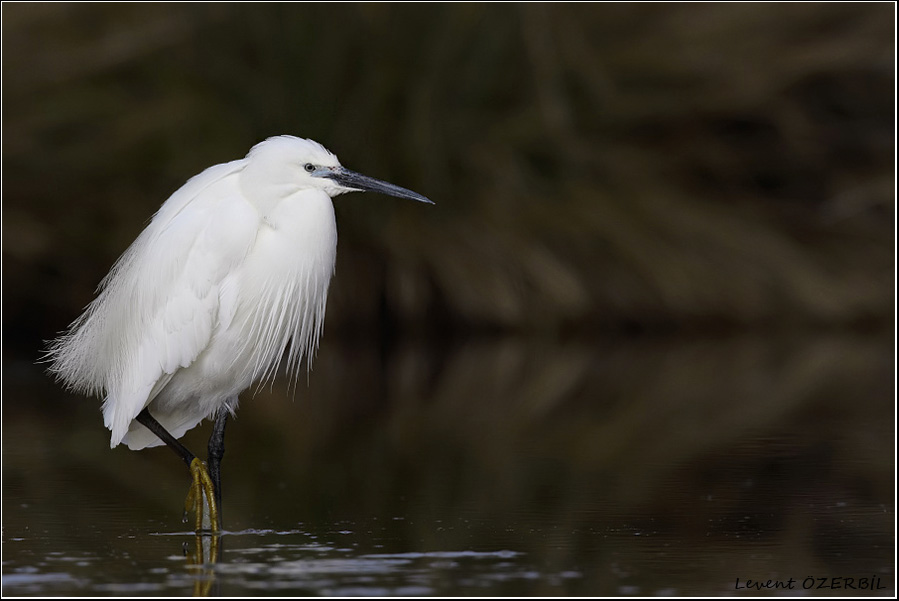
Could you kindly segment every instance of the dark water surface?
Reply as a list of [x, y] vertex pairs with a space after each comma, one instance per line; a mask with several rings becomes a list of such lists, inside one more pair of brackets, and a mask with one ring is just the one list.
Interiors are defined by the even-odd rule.
[[[341, 345], [327, 340], [307, 381], [288, 391], [285, 382], [244, 398], [236, 420], [229, 422], [224, 466], [224, 536], [195, 537], [180, 520], [189, 472], [168, 449], [110, 450], [97, 401], [65, 395], [29, 363], [6, 363], [3, 376], [3, 595], [11, 595], [638, 595], [757, 594], [750, 581], [784, 586], [762, 594], [894, 595], [894, 408], [892, 339], [861, 335], [794, 338], [611, 340], [596, 344], [491, 339], [439, 350], [411, 345], [388, 350]], [[184, 438], [190, 449], [204, 450], [208, 422]]]

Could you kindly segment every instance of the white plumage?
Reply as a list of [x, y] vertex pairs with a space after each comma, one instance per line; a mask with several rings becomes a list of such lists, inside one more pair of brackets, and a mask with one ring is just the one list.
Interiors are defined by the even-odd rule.
[[287, 348], [287, 366], [295, 377], [304, 356], [310, 364], [322, 331], [329, 284], [335, 267], [337, 232], [331, 197], [353, 190], [372, 190], [430, 203], [416, 193], [342, 169], [336, 157], [315, 141], [280, 135], [254, 146], [246, 158], [209, 168], [191, 179], [164, 203], [152, 220], [101, 283], [98, 296], [50, 349], [51, 369], [71, 390], [103, 396], [103, 414], [113, 448], [122, 441], [134, 450], [163, 443], [134, 419], [145, 407], [176, 439], [223, 406], [234, 412], [238, 394], [255, 383], [273, 377]]

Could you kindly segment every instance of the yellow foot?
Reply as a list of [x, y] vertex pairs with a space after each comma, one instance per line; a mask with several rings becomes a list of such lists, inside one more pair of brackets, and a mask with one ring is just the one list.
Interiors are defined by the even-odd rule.
[[195, 568], [193, 572], [194, 582], [193, 596], [198, 597], [209, 597], [216, 579], [214, 566], [219, 560], [219, 533], [195, 533], [195, 546], [193, 554], [187, 552], [188, 546], [185, 542], [185, 552], [188, 566]]
[[194, 457], [190, 467], [193, 481], [185, 503], [185, 516], [189, 513], [196, 512], [196, 531], [210, 530], [215, 533], [219, 531], [218, 509], [215, 502], [214, 488], [205, 463]]

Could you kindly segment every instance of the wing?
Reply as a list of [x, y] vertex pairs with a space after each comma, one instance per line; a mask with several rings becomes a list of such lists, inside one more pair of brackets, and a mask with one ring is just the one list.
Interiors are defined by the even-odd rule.
[[256, 236], [260, 215], [242, 195], [237, 177], [244, 161], [237, 161], [208, 169], [192, 179], [168, 199], [100, 285], [100, 294], [65, 335], [51, 346], [52, 368], [68, 386], [81, 392], [104, 394], [103, 419], [112, 432], [111, 446], [116, 446], [127, 432], [131, 422], [180, 367], [188, 367], [207, 346], [218, 322], [232, 317], [221, 313], [220, 297], [222, 280], [245, 258]]

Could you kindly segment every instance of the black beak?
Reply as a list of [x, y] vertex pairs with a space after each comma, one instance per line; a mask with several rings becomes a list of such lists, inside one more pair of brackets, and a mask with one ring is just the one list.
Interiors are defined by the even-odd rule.
[[344, 187], [359, 191], [369, 191], [376, 192], [391, 196], [413, 200], [430, 204], [434, 204], [431, 200], [415, 192], [399, 186], [360, 174], [340, 166], [338, 167], [328, 167], [321, 176], [329, 178]]

